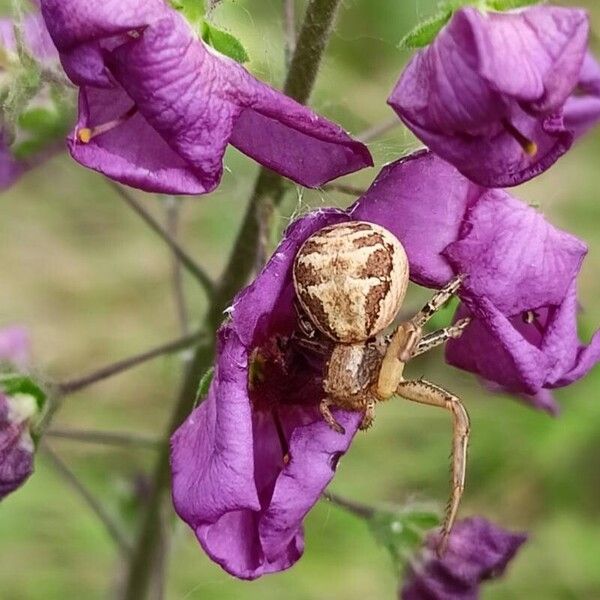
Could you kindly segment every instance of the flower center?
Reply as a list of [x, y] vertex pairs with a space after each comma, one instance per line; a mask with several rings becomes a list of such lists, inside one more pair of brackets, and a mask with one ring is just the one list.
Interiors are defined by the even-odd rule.
[[136, 113], [138, 108], [134, 105], [129, 109], [117, 118], [100, 125], [98, 125], [92, 128], [82, 128], [77, 131], [77, 138], [82, 144], [87, 144], [94, 138], [111, 130], [124, 123]]
[[502, 119], [501, 123], [504, 128], [517, 142], [528, 156], [533, 157], [538, 153], [538, 147], [536, 143], [528, 138], [520, 131], [507, 119]]
[[532, 310], [528, 310], [523, 312], [521, 316], [524, 323], [529, 325], [533, 325], [538, 332], [542, 335], [544, 335], [544, 329], [539, 319], [539, 315], [536, 311]]

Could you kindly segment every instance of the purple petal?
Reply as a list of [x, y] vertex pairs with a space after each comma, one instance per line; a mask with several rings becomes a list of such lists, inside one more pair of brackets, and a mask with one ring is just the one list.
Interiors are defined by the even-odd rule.
[[512, 393], [536, 394], [545, 384], [548, 374], [554, 363], [554, 358], [546, 355], [537, 347], [525, 338], [509, 319], [504, 315], [486, 298], [482, 298], [470, 313], [464, 306], [458, 308], [455, 320], [471, 315], [475, 318], [459, 339], [451, 340], [447, 343], [445, 354], [447, 362], [455, 367], [475, 373], [486, 379], [497, 383]]
[[261, 521], [259, 531], [265, 554], [271, 561], [280, 555], [299, 530], [304, 517], [318, 500], [329, 483], [333, 479], [339, 458], [347, 452], [362, 418], [362, 414], [334, 410], [335, 418], [347, 430], [343, 436], [335, 432], [320, 418], [305, 425], [296, 427], [290, 440], [290, 452], [292, 459], [282, 472], [277, 480], [269, 506]]
[[24, 327], [18, 326], [11, 326], [0, 329], [0, 362], [8, 362], [20, 368], [25, 368], [28, 364], [30, 360], [30, 341], [28, 332]]
[[562, 106], [577, 83], [586, 50], [589, 27], [586, 11], [552, 6], [537, 6], [525, 10], [512, 12], [492, 12], [484, 14], [474, 8], [464, 8], [463, 13], [470, 23], [470, 30], [476, 41], [479, 72], [497, 91], [525, 103], [532, 102], [532, 108], [541, 113], [554, 112]]
[[26, 170], [26, 167], [24, 163], [15, 159], [9, 149], [3, 141], [0, 141], [0, 192], [5, 190], [12, 186], [23, 174]]
[[477, 298], [485, 296], [505, 315], [513, 315], [542, 306], [560, 305], [580, 269], [587, 248], [580, 240], [552, 226], [537, 211], [499, 190], [492, 190], [485, 194], [467, 215], [462, 238], [448, 246], [444, 253], [458, 273], [465, 273], [469, 276], [464, 286], [464, 293]]
[[261, 345], [275, 331], [289, 329], [296, 319], [294, 304], [295, 293], [292, 278], [293, 262], [298, 251], [305, 240], [317, 231], [326, 226], [349, 220], [348, 215], [343, 211], [334, 209], [316, 210], [294, 221], [286, 231], [278, 247], [258, 278], [236, 296], [232, 308], [236, 331], [245, 345], [249, 347]]
[[384, 167], [370, 188], [349, 211], [351, 219], [370, 221], [383, 226], [396, 235], [403, 245], [409, 258], [412, 280], [421, 285], [439, 287], [446, 283], [455, 274], [451, 265], [443, 255], [444, 249], [458, 238], [467, 209], [477, 200], [483, 190], [465, 178], [451, 165], [430, 152], [418, 152]]
[[574, 131], [575, 138], [579, 138], [600, 121], [600, 65], [595, 59], [592, 54], [588, 52], [584, 61], [577, 88], [567, 101], [564, 111], [564, 120], [567, 128]]
[[[543, 388], [535, 394], [526, 394], [522, 393], [516, 394], [516, 398], [520, 400], [524, 403], [536, 409], [541, 410], [547, 413], [551, 416], [557, 416], [560, 412], [560, 407], [557, 403], [551, 391]], [[494, 393], [511, 393], [502, 386], [494, 382], [482, 379], [481, 382], [485, 389]]]
[[578, 303], [577, 299], [576, 282], [573, 282], [567, 296], [549, 324], [544, 340], [542, 348], [544, 352], [557, 357], [557, 362], [548, 377], [548, 387], [556, 388], [566, 386], [583, 377], [600, 361], [600, 332], [596, 332], [588, 346], [582, 345], [579, 339], [577, 325]]
[[437, 558], [434, 554], [433, 549], [437, 541], [437, 535], [433, 535], [428, 538], [428, 548], [423, 554], [424, 563], [410, 571], [401, 591], [401, 600], [476, 600], [479, 596], [479, 588], [484, 581], [500, 577], [527, 538], [526, 534], [515, 534], [500, 528], [479, 516], [461, 521], [456, 524], [450, 538], [447, 550], [442, 558]]
[[254, 481], [251, 410], [247, 392], [248, 378], [248, 360], [247, 351], [231, 328], [226, 326], [219, 332], [219, 359], [208, 398], [201, 406], [194, 410], [174, 435], [172, 441], [173, 493], [175, 506], [181, 517], [195, 527], [204, 522], [215, 523], [225, 512], [245, 509], [256, 510], [260, 508]]
[[[48, 32], [41, 14], [37, 13], [33, 13], [25, 16], [21, 25], [24, 44], [27, 50], [34, 57], [40, 61], [49, 63], [58, 61], [58, 53]], [[14, 29], [17, 24], [13, 19], [3, 18], [0, 21], [0, 46], [9, 51], [16, 51], [16, 43]]]

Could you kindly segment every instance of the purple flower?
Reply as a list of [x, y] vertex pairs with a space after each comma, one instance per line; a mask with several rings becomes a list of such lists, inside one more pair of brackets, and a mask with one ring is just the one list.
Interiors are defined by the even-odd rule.
[[476, 517], [458, 521], [451, 534], [446, 552], [441, 559], [435, 555], [437, 535], [429, 536], [420, 561], [409, 571], [399, 596], [401, 600], [476, 600], [479, 596], [479, 588], [483, 582], [500, 577], [527, 538], [526, 534], [512, 533], [501, 528], [480, 517]]
[[0, 329], [0, 363], [8, 363], [19, 368], [24, 368], [28, 365], [30, 358], [30, 345], [29, 336], [25, 328], [18, 326], [11, 326]]
[[517, 185], [548, 169], [572, 144], [575, 133], [564, 124], [562, 109], [577, 85], [587, 47], [588, 21], [584, 11], [550, 6], [538, 6], [506, 13], [482, 12], [470, 6], [458, 10], [431, 45], [417, 53], [406, 68], [388, 101], [404, 122], [426, 145], [473, 181], [488, 187], [501, 187]]
[[566, 103], [564, 111], [564, 119], [566, 127], [574, 132], [575, 137], [580, 137], [600, 121], [600, 65], [588, 51], [585, 57], [577, 88]]
[[294, 345], [291, 335], [296, 325], [292, 265], [298, 249], [311, 234], [325, 226], [349, 219], [344, 212], [324, 209], [297, 220], [289, 229], [274, 255], [257, 279], [234, 300], [229, 322], [220, 329], [214, 378], [207, 398], [188, 418], [172, 438], [173, 501], [180, 517], [190, 525], [208, 555], [230, 573], [240, 578], [251, 579], [288, 568], [299, 559], [303, 551], [302, 521], [332, 478], [339, 459], [347, 450], [358, 427], [361, 414], [335, 410], [336, 418], [346, 429], [344, 436], [335, 432], [322, 420], [317, 406], [322, 398], [322, 367]]
[[78, 123], [69, 140], [70, 151], [77, 161], [118, 181], [149, 191], [189, 194], [200, 194], [212, 191], [219, 183], [223, 169], [223, 155], [229, 143], [265, 166], [302, 184], [312, 187], [372, 164], [370, 153], [364, 145], [352, 139], [339, 127], [251, 76], [243, 67], [204, 44], [181, 15], [167, 6], [163, 0], [112, 0], [90, 4], [88, 0], [41, 0], [42, 11], [67, 73], [80, 90]]
[[352, 218], [374, 222], [385, 227], [397, 236], [406, 249], [411, 267], [411, 279], [422, 286], [439, 287], [456, 274], [464, 273], [467, 277], [460, 295], [465, 303], [459, 307], [455, 319], [470, 315], [473, 319], [459, 340], [450, 340], [446, 348], [446, 358], [450, 364], [477, 374], [513, 393], [529, 395], [532, 404], [554, 410], [548, 403], [552, 400], [543, 390], [564, 386], [584, 376], [600, 359], [600, 333], [596, 333], [589, 346], [582, 345], [577, 335], [577, 310], [576, 279], [587, 249], [580, 240], [552, 226], [537, 211], [513, 198], [501, 190], [488, 190], [471, 183], [452, 166], [429, 152], [420, 152], [384, 168], [371, 187], [349, 212]]
[[33, 471], [34, 445], [29, 430], [30, 419], [38, 412], [36, 401], [32, 396], [18, 394], [9, 398], [0, 391], [0, 500], [18, 488], [26, 481]]
[[[0, 126], [0, 192], [9, 188], [26, 172], [50, 158], [63, 145], [56, 143], [56, 138], [53, 143], [39, 145], [34, 148], [30, 146], [26, 156], [22, 156], [14, 152], [15, 147], [25, 148], [24, 143], [28, 143], [29, 132], [17, 131], [15, 141], [4, 126]], [[40, 14], [30, 14], [25, 17], [21, 25], [24, 47], [38, 63], [49, 69], [58, 64], [58, 55]], [[0, 47], [6, 55], [7, 65], [0, 66], [0, 78], [10, 86], [9, 76], [10, 61], [16, 60], [15, 22], [10, 19], [0, 19]], [[35, 103], [41, 106], [49, 104], [48, 99], [42, 93]], [[65, 134], [61, 130], [60, 137]]]

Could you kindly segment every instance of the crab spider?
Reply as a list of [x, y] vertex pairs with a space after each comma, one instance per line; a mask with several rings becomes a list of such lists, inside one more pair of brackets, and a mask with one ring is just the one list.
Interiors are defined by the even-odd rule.
[[408, 258], [400, 242], [387, 230], [371, 223], [352, 221], [324, 228], [307, 239], [297, 254], [294, 266], [294, 284], [300, 308], [298, 318], [301, 344], [326, 356], [323, 389], [324, 395], [319, 407], [321, 415], [331, 428], [340, 433], [345, 432], [331, 411], [332, 407], [363, 413], [360, 429], [368, 429], [373, 422], [376, 403], [397, 395], [414, 402], [447, 409], [453, 418], [452, 469], [452, 489], [443, 525], [439, 551], [443, 551], [455, 520], [464, 488], [469, 430], [469, 417], [459, 398], [437, 385], [422, 379], [409, 381], [403, 377], [405, 365], [410, 359], [462, 334], [470, 319], [464, 319], [447, 328], [423, 336], [423, 326], [460, 289], [462, 277], [455, 277], [443, 288], [412, 318], [399, 324], [390, 336], [382, 332], [394, 321], [405, 297], [409, 276]]

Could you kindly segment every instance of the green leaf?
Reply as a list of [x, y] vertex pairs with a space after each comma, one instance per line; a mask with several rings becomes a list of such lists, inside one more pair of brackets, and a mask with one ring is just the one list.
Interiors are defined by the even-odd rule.
[[452, 10], [445, 10], [419, 24], [403, 37], [398, 46], [405, 49], [409, 48], [413, 49], [425, 47], [433, 41], [439, 32], [450, 19], [453, 13]]
[[395, 567], [400, 571], [407, 565], [410, 560], [420, 549], [428, 531], [439, 525], [440, 519], [438, 513], [426, 508], [416, 506], [387, 511], [376, 511], [368, 522], [372, 533], [378, 542], [386, 548], [390, 554]]
[[[27, 108], [18, 116], [15, 130], [16, 140], [10, 149], [15, 158], [22, 160], [34, 155], [55, 142], [64, 138], [70, 128], [73, 118], [72, 110], [73, 106], [68, 98], [53, 98], [45, 100], [43, 105], [35, 105]], [[34, 99], [33, 104], [38, 100]]]
[[505, 11], [532, 5], [540, 2], [540, 0], [444, 0], [438, 4], [438, 13], [415, 26], [399, 43], [399, 47], [415, 49], [424, 47], [430, 44], [435, 38], [443, 27], [451, 18], [456, 11], [466, 6], [471, 6], [483, 11], [487, 10], [500, 11]]
[[47, 395], [39, 385], [31, 378], [24, 375], [14, 373], [0, 374], [0, 388], [6, 396], [25, 395], [33, 397], [36, 401], [39, 411], [43, 408], [47, 399]]
[[223, 30], [217, 28], [213, 25], [205, 21], [203, 25], [202, 33], [202, 37], [205, 42], [209, 44], [219, 52], [242, 64], [248, 61], [249, 57], [242, 43], [233, 35]]
[[492, 10], [501, 11], [505, 11], [524, 7], [533, 5], [538, 4], [540, 0], [487, 0], [486, 4], [488, 9]]
[[195, 409], [204, 399], [208, 393], [211, 384], [213, 379], [214, 373], [214, 368], [211, 367], [202, 377], [199, 384], [196, 397], [196, 400], [194, 404]]
[[194, 27], [198, 27], [203, 20], [205, 12], [205, 7], [204, 0], [171, 0], [171, 5], [177, 10], [183, 13], [185, 17]]

